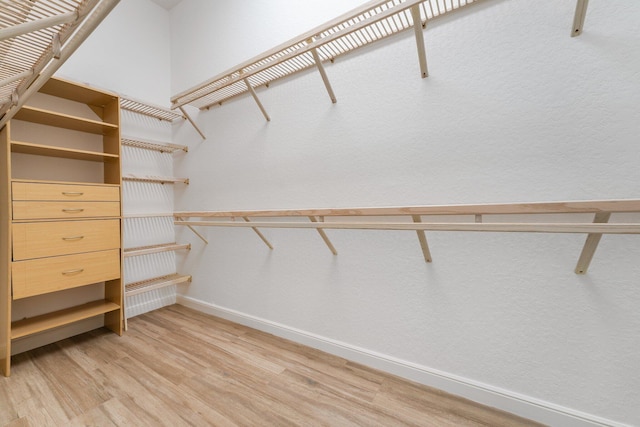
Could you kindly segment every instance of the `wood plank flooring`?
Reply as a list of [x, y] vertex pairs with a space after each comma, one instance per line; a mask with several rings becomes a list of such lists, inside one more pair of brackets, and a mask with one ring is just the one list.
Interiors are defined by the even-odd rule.
[[180, 306], [174, 305], [129, 320], [129, 330], [122, 338], [105, 330], [98, 330], [14, 356], [11, 378], [0, 378], [0, 425], [7, 426], [330, 426], [534, 426], [538, 424], [420, 385], [348, 361], [289, 341]]

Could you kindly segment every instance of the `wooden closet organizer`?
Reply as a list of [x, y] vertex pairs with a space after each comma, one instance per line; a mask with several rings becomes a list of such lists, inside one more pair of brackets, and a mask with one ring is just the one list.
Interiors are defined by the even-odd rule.
[[[0, 177], [0, 323], [0, 369], [7, 377], [10, 373], [11, 343], [15, 340], [96, 316], [104, 316], [104, 326], [122, 335], [123, 314], [121, 231], [120, 113], [118, 95], [52, 77], [14, 116], [0, 131], [0, 161], [2, 173]], [[49, 309], [49, 301], [60, 298], [60, 292], [92, 285], [103, 294], [102, 298], [72, 306], [66, 298], [74, 299], [73, 294], [64, 294], [66, 309]], [[20, 313], [12, 313], [15, 301], [35, 297], [41, 315], [28, 315], [12, 322]], [[67, 158], [65, 165], [58, 163]]]
[[[121, 109], [137, 114], [157, 119], [159, 121], [174, 123], [180, 120], [188, 120], [197, 132], [204, 136], [195, 123], [185, 114], [180, 114], [166, 108], [121, 95], [120, 100]], [[176, 273], [128, 283], [125, 276], [125, 298], [182, 283], [190, 283], [192, 278], [188, 275]], [[123, 137], [121, 145], [138, 149], [149, 150], [171, 155], [181, 152], [188, 152], [187, 146], [164, 142], [148, 141], [137, 138]], [[174, 241], [150, 246], [124, 248], [123, 253], [125, 258], [191, 249], [191, 244], [181, 244]], [[133, 174], [127, 174], [123, 176], [123, 181], [142, 182], [153, 184], [174, 184], [178, 183], [189, 184], [189, 178], [143, 176]], [[173, 216], [173, 212], [168, 213], [146, 214], [132, 214], [124, 216], [124, 220], [136, 218], [167, 217]], [[125, 327], [126, 319], [131, 315], [125, 315]]]
[[39, 0], [35, 1], [17, 0], [0, 2], [0, 129], [4, 126], [16, 113], [32, 94], [37, 92], [93, 31], [119, 2], [119, 0]]
[[[588, 235], [575, 269], [576, 274], [585, 274], [603, 234], [640, 234], [640, 223], [608, 223], [611, 213], [640, 213], [640, 200], [599, 200], [595, 201], [541, 202], [531, 203], [461, 205], [417, 206], [362, 208], [232, 211], [188, 211], [175, 213], [175, 225], [221, 227], [251, 227], [268, 246], [273, 247], [259, 231], [259, 228], [304, 228], [317, 230], [331, 251], [335, 256], [338, 252], [323, 231], [327, 229], [410, 230], [416, 231], [425, 261], [430, 263], [432, 258], [424, 231], [491, 232], [583, 233]], [[594, 214], [593, 222], [486, 222], [487, 217], [494, 215], [538, 215], [543, 214]], [[474, 222], [423, 222], [424, 216], [455, 217], [462, 216], [471, 216]], [[290, 221], [269, 221], [268, 218], [285, 218]], [[310, 222], [300, 221], [307, 218]]]
[[[480, 0], [373, 0], [347, 13], [232, 68], [200, 84], [171, 97], [172, 109], [178, 109], [186, 114], [183, 106], [188, 105], [204, 110], [237, 96], [248, 93], [252, 96], [267, 121], [271, 119], [255, 90], [259, 86], [268, 86], [272, 82], [305, 70], [311, 68], [317, 68], [332, 102], [336, 103], [337, 99], [332, 88], [323, 64], [345, 54], [406, 30], [413, 29], [415, 37], [421, 77], [426, 79], [428, 71], [423, 32], [429, 21], [467, 7]], [[571, 32], [572, 37], [581, 34], [586, 15], [588, 0], [577, 0], [576, 9]]]

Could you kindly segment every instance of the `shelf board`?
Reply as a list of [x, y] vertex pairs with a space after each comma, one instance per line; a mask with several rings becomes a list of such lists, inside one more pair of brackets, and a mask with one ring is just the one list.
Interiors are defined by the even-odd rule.
[[[98, 186], [115, 187], [119, 187], [119, 184], [115, 184], [99, 182], [93, 183], [95, 182], [65, 181], [42, 180], [15, 178], [11, 180], [11, 182], [34, 183], [52, 184], [75, 185], [85, 185]], [[172, 213], [168, 215], [173, 215]]]
[[51, 126], [101, 135], [118, 129], [117, 125], [100, 121], [64, 114], [48, 110], [33, 107], [24, 105], [14, 116], [15, 119]]
[[18, 153], [72, 159], [100, 162], [111, 161], [116, 161], [119, 157], [118, 155], [106, 153], [74, 149], [62, 147], [58, 147], [32, 143], [13, 141], [11, 143], [11, 152]]
[[68, 81], [57, 77], [51, 77], [39, 90], [39, 92], [58, 97], [90, 105], [102, 107], [114, 101], [119, 97], [115, 94], [95, 89], [88, 86], [73, 82]]
[[185, 117], [181, 114], [164, 107], [154, 105], [127, 97], [121, 95], [120, 102], [121, 109], [144, 115], [169, 122], [173, 122], [179, 119], [185, 119]]
[[192, 278], [190, 275], [170, 274], [172, 275], [168, 275], [146, 280], [132, 283], [125, 286], [125, 296], [131, 296], [157, 289], [158, 289], [177, 284], [191, 282]]
[[164, 153], [172, 153], [180, 151], [188, 152], [188, 147], [183, 145], [164, 143], [153, 142], [138, 140], [130, 138], [123, 137], [121, 140], [122, 145], [137, 148], [155, 151], [158, 151]]
[[153, 245], [141, 247], [131, 248], [124, 249], [123, 254], [125, 258], [128, 257], [144, 255], [165, 252], [175, 251], [184, 249], [189, 250], [191, 249], [191, 244], [179, 244], [174, 242], [174, 243], [163, 244], [157, 245]]
[[137, 213], [125, 214], [123, 215], [123, 219], [130, 219], [145, 218], [166, 217], [174, 217], [174, 213], [172, 212], [166, 212], [164, 213], [160, 212], [157, 212], [153, 213]]
[[16, 339], [62, 326], [93, 317], [120, 309], [119, 305], [109, 301], [104, 300], [100, 300], [73, 307], [18, 321], [12, 323], [11, 332], [11, 339]]
[[130, 175], [122, 175], [122, 181], [144, 182], [153, 183], [158, 183], [162, 184], [169, 183], [169, 184], [180, 183], [189, 184], [189, 179], [187, 178], [168, 177], [152, 176], [141, 176], [129, 174]]

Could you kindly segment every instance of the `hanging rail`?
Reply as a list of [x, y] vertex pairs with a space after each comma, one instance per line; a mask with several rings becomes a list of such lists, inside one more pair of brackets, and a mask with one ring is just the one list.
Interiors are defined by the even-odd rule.
[[[188, 104], [203, 110], [238, 95], [251, 91], [256, 101], [255, 88], [303, 70], [316, 67], [320, 73], [331, 100], [335, 102], [336, 98], [321, 62], [332, 61], [337, 57], [374, 42], [414, 27], [422, 77], [428, 77], [422, 30], [428, 21], [474, 3], [480, 0], [374, 0], [243, 63], [171, 98], [172, 110]], [[263, 106], [259, 104], [265, 118], [269, 119]]]
[[[580, 233], [588, 235], [575, 272], [579, 274], [586, 273], [602, 234], [640, 234], [640, 222], [622, 223], [608, 223], [610, 213], [640, 213], [640, 199], [628, 200], [608, 200], [464, 205], [444, 205], [368, 208], [234, 211], [200, 211], [178, 212], [174, 213], [175, 225], [226, 227], [277, 228], [306, 228], [321, 231], [328, 229], [412, 230], [417, 231], [425, 261], [430, 262], [431, 256], [424, 231], [528, 232], [549, 233]], [[596, 214], [592, 222], [483, 222], [484, 215], [538, 215], [541, 214]], [[422, 222], [422, 216], [473, 216], [473, 222]], [[326, 217], [338, 218], [379, 217], [407, 217], [407, 222], [375, 218], [367, 221], [341, 220], [325, 221]], [[290, 218], [290, 222], [255, 221], [255, 218]], [[316, 219], [311, 222], [303, 222], [296, 219], [307, 217]], [[235, 218], [244, 218], [243, 222], [235, 221]], [[335, 254], [332, 244], [330, 247]]]

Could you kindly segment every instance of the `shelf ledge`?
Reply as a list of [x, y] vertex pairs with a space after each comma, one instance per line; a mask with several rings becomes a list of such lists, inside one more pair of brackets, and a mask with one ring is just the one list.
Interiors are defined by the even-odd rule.
[[170, 177], [150, 176], [142, 176], [129, 174], [127, 175], [123, 175], [122, 178], [123, 181], [139, 182], [155, 183], [164, 184], [171, 184], [180, 183], [189, 184], [189, 179], [187, 178]]
[[141, 247], [130, 248], [124, 249], [123, 254], [125, 258], [150, 254], [182, 250], [191, 250], [191, 244], [180, 244], [173, 242], [175, 243], [171, 243], [156, 245], [152, 245]]
[[73, 307], [13, 322], [11, 328], [11, 339], [16, 339], [58, 327], [114, 311], [119, 310], [120, 306], [112, 302], [104, 300], [100, 300]]
[[121, 140], [122, 145], [137, 148], [155, 151], [158, 151], [164, 153], [174, 153], [180, 151], [188, 152], [188, 147], [183, 145], [145, 141], [126, 137], [123, 137]]
[[[640, 213], [640, 199], [605, 200], [492, 204], [415, 206], [278, 210], [230, 211], [203, 211], [175, 212], [173, 224], [188, 227], [195, 233], [194, 227], [202, 226], [213, 227], [249, 227], [256, 231], [261, 228], [314, 229], [318, 231], [334, 254], [335, 250], [326, 237], [323, 229], [416, 230], [425, 262], [432, 262], [431, 255], [424, 231], [483, 232], [564, 233], [588, 234], [576, 271], [577, 275], [586, 273], [602, 234], [640, 234], [640, 223], [636, 221], [624, 223], [608, 223], [610, 213]], [[501, 222], [485, 222], [483, 216], [490, 215], [590, 214], [595, 214], [594, 222], [522, 222], [506, 221], [500, 217]], [[422, 222], [422, 216], [471, 216], [473, 222], [460, 222], [459, 217], [447, 222]], [[264, 218], [285, 218], [290, 221], [265, 221]], [[303, 217], [308, 217], [312, 222], [302, 222]], [[242, 217], [243, 222], [235, 220]], [[387, 217], [396, 217], [393, 221]], [[257, 218], [261, 221], [251, 221]]]
[[99, 162], [116, 161], [120, 157], [115, 154], [82, 150], [31, 143], [15, 141], [11, 141], [11, 152], [17, 153], [62, 158]]
[[131, 296], [174, 285], [182, 283], [190, 283], [193, 278], [189, 275], [172, 274], [155, 278], [128, 284], [125, 287], [125, 296]]

